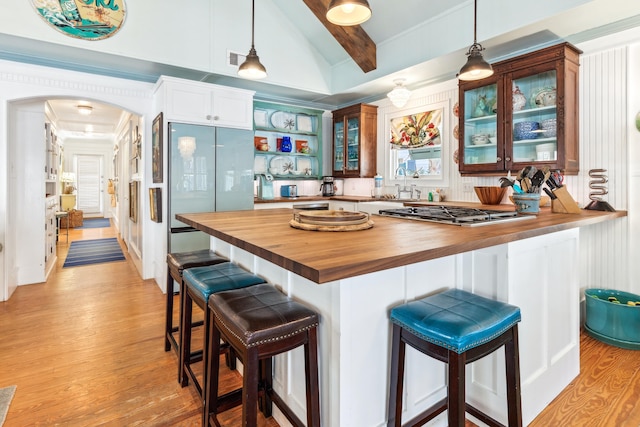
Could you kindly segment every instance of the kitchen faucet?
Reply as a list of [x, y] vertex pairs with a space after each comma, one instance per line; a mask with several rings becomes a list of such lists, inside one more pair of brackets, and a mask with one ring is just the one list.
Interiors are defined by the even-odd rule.
[[399, 184], [396, 184], [397, 190], [397, 195], [398, 199], [413, 199], [413, 193], [412, 188], [408, 187], [406, 182], [407, 176], [407, 169], [403, 166], [398, 166], [395, 172], [396, 180], [399, 176], [402, 171], [403, 179], [403, 185], [401, 188]]

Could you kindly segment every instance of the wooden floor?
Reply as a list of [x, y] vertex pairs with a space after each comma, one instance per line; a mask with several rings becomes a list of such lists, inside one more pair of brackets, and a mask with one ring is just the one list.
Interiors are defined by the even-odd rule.
[[[141, 280], [128, 255], [126, 261], [62, 269], [68, 247], [64, 235], [58, 245], [58, 262], [47, 283], [19, 287], [9, 301], [0, 303], [0, 387], [18, 385], [4, 427], [45, 426], [199, 426], [201, 405], [192, 387], [182, 388], [177, 383], [177, 356], [172, 352], [164, 352], [163, 337], [165, 298], [153, 280]], [[640, 352], [611, 347], [583, 335], [581, 339], [581, 375], [530, 425], [535, 427], [562, 426], [640, 426]], [[115, 229], [70, 230], [70, 240], [116, 237]], [[239, 407], [220, 416], [222, 426], [239, 426]], [[239, 385], [239, 375], [224, 368], [223, 386], [230, 390]], [[274, 419], [260, 418], [259, 427], [276, 427]]]

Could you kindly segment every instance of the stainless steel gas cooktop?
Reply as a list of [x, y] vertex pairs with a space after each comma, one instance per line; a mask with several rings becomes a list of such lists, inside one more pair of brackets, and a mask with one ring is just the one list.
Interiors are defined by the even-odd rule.
[[433, 222], [463, 226], [477, 226], [514, 221], [532, 219], [536, 217], [535, 215], [520, 215], [514, 211], [503, 211], [450, 206], [423, 206], [419, 207], [408, 207], [392, 209], [384, 209], [379, 211], [379, 215], [394, 217], [404, 219], [408, 219]]

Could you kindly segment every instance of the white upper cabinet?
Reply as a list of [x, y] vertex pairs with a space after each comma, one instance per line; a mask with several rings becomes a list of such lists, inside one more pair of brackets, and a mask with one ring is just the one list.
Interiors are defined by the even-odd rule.
[[159, 81], [156, 91], [158, 109], [164, 111], [166, 121], [208, 125], [222, 127], [253, 130], [253, 98], [254, 92], [245, 90], [163, 76]]

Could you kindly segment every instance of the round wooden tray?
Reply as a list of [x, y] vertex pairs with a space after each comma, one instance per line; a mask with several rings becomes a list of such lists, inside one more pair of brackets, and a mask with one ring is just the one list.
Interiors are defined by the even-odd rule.
[[373, 221], [369, 219], [364, 222], [359, 224], [349, 225], [324, 225], [301, 223], [293, 219], [289, 223], [291, 227], [303, 230], [312, 231], [329, 231], [333, 232], [346, 231], [354, 231], [365, 230], [373, 227], [374, 223]]
[[315, 210], [313, 211], [298, 211], [293, 214], [293, 221], [303, 224], [322, 226], [347, 226], [364, 224], [369, 221], [369, 215], [361, 212], [354, 212], [339, 210]]

